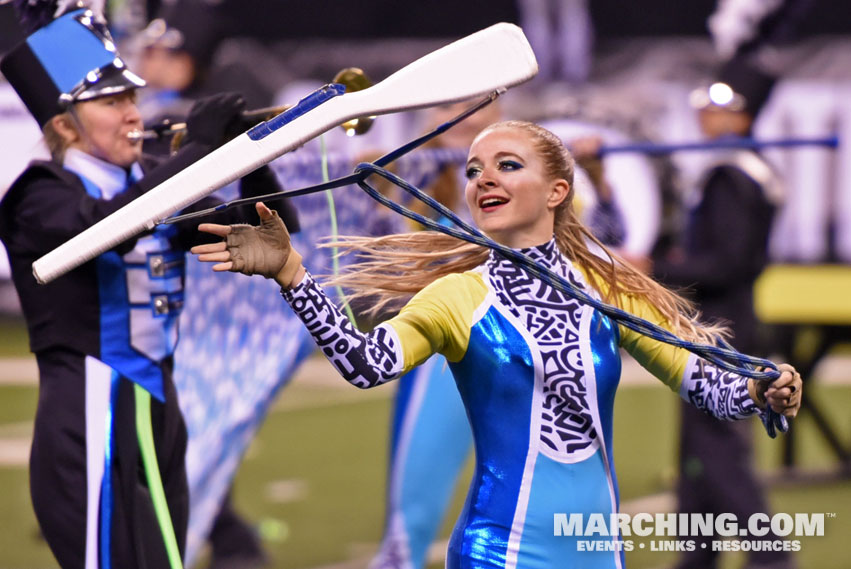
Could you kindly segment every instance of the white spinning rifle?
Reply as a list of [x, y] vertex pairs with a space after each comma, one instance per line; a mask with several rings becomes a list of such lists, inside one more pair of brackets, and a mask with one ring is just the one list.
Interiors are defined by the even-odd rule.
[[313, 93], [285, 112], [247, 131], [42, 257], [33, 264], [33, 273], [38, 283], [47, 283], [155, 225], [169, 216], [341, 123], [357, 117], [378, 115], [457, 102], [517, 85], [535, 77], [538, 62], [521, 29], [513, 24], [500, 23], [456, 41], [413, 62], [370, 88], [344, 95], [342, 86], [330, 85]]

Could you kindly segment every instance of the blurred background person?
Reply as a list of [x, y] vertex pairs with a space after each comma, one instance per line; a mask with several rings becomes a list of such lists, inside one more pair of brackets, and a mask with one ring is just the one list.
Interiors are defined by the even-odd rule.
[[[625, 239], [625, 228], [621, 208], [615, 201], [611, 186], [605, 173], [601, 153], [602, 137], [593, 135], [571, 140], [568, 145], [577, 165], [583, 172], [587, 181], [580, 182], [579, 187], [583, 187], [579, 205], [580, 211], [579, 215], [587, 218], [586, 224], [591, 228], [594, 235], [605, 245], [615, 250], [623, 246]], [[589, 186], [592, 192], [588, 192]]]
[[[27, 5], [20, 11], [32, 34], [3, 58], [0, 67], [44, 132], [51, 159], [33, 161], [0, 201], [0, 236], [6, 244], [40, 374], [39, 404], [36, 414], [30, 465], [32, 502], [44, 536], [61, 566], [160, 567], [180, 562], [185, 540], [189, 498], [185, 470], [186, 432], [172, 378], [178, 319], [184, 300], [183, 252], [196, 241], [192, 224], [158, 227], [148, 234], [130, 240], [46, 285], [37, 284], [29, 267], [34, 260], [140, 196], [225, 141], [230, 123], [239, 120], [245, 102], [231, 93], [204, 99], [191, 107], [187, 119], [187, 145], [167, 162], [142, 154], [142, 119], [135, 102], [136, 89], [146, 84], [118, 57], [104, 19], [93, 11], [75, 6], [52, 22], [56, 5]], [[167, 511], [150, 501], [158, 483], [140, 476], [149, 459], [136, 439], [136, 410], [150, 405], [152, 434]], [[245, 196], [279, 189], [266, 167], [244, 177], [239, 191]], [[220, 203], [210, 197], [193, 206], [201, 209]], [[281, 213], [297, 223], [291, 209], [281, 203]], [[242, 210], [226, 216], [233, 219], [246, 217]]]
[[230, 91], [238, 91], [245, 101], [247, 109], [256, 109], [270, 106], [274, 92], [273, 88], [263, 83], [256, 69], [241, 62], [220, 63], [215, 60], [218, 50], [227, 39], [232, 27], [221, 7], [202, 0], [182, 0], [164, 4], [151, 21], [133, 40], [133, 46], [137, 50], [139, 74], [148, 82], [149, 90], [139, 103], [147, 122], [153, 124], [168, 119], [179, 123], [185, 118], [193, 102], [199, 98], [212, 94]]
[[[682, 245], [656, 261], [653, 271], [669, 286], [693, 291], [693, 300], [706, 319], [728, 323], [732, 331], [731, 343], [742, 353], [766, 354], [764, 342], [760, 342], [759, 325], [754, 312], [754, 283], [768, 262], [768, 241], [775, 212], [783, 200], [783, 184], [772, 165], [753, 150], [732, 150], [717, 154], [701, 179], [685, 229]], [[764, 489], [754, 470], [752, 450], [752, 422], [737, 424], [713, 421], [709, 416], [681, 406], [679, 477], [677, 488], [678, 510], [687, 513], [733, 513], [742, 521], [753, 514], [769, 512]], [[724, 64], [711, 86], [693, 91], [691, 99], [704, 134], [709, 140], [733, 142], [752, 135], [752, 125], [769, 96], [776, 79], [743, 58], [735, 58]], [[710, 544], [716, 536], [704, 536], [696, 540], [707, 545], [682, 554], [678, 569], [717, 568], [720, 555]], [[794, 566], [788, 551], [751, 551], [746, 567], [787, 569]], [[777, 539], [773, 533], [763, 539]]]

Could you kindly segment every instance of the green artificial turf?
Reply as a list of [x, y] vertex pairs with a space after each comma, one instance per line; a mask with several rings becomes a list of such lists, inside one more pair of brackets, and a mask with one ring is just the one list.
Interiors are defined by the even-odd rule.
[[[247, 455], [237, 477], [234, 500], [237, 508], [260, 528], [275, 569], [306, 569], [347, 562], [344, 567], [363, 567], [376, 547], [382, 531], [387, 443], [392, 386], [364, 392], [349, 387], [338, 389], [300, 384], [285, 388]], [[673, 484], [677, 426], [677, 399], [666, 388], [655, 387], [622, 387], [616, 400], [615, 450], [622, 500], [626, 501], [670, 490]], [[844, 569], [848, 562], [841, 553], [851, 529], [851, 481], [777, 486], [770, 493], [772, 508], [778, 512], [823, 512], [837, 515], [826, 520], [826, 535], [803, 540], [798, 560], [800, 568]], [[56, 565], [43, 542], [39, 539], [29, 499], [25, 464], [0, 466], [0, 569], [48, 569]], [[0, 448], [10, 441], [25, 441], [36, 402], [36, 387], [0, 386]], [[851, 439], [847, 409], [851, 408], [851, 386], [819, 386], [811, 391], [838, 427], [846, 445]], [[825, 471], [837, 465], [806, 416], [797, 422], [800, 456], [805, 466]], [[778, 463], [782, 443], [756, 432], [756, 456], [762, 472], [771, 473]], [[626, 556], [629, 569], [668, 568], [675, 559], [675, 554], [636, 550]], [[743, 557], [728, 554], [723, 569], [740, 568]], [[456, 493], [453, 507], [456, 514], [464, 498], [463, 483]], [[441, 530], [443, 540], [449, 535], [455, 514], [451, 514]], [[429, 566], [442, 567], [442, 561]]]
[[0, 357], [25, 357], [30, 355], [28, 343], [28, 337], [25, 323], [22, 317], [17, 317], [0, 315]]

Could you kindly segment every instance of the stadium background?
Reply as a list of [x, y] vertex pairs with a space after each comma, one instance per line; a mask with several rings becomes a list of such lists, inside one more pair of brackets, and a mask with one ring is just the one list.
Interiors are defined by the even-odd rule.
[[[238, 507], [259, 524], [277, 568], [363, 568], [380, 539], [391, 386], [363, 393], [340, 382], [322, 361], [312, 358], [300, 368], [295, 380], [280, 393], [238, 473], [235, 498]], [[673, 142], [698, 138], [687, 96], [689, 90], [709, 76], [718, 58], [705, 22], [717, 5], [713, 0], [687, 2], [594, 0], [589, 3], [595, 41], [590, 75], [582, 84], [553, 78], [518, 88], [505, 97], [506, 112], [534, 120], [583, 117], [619, 130], [638, 140]], [[518, 21], [517, 4], [506, 1], [370, 2], [227, 0], [221, 4], [231, 20], [243, 25], [217, 52], [217, 61], [240, 61], [278, 91], [280, 102], [291, 102], [344, 66], [361, 66], [377, 80], [436, 47], [498, 21]], [[784, 71], [783, 79], [756, 132], [767, 137], [836, 135], [851, 141], [851, 9], [842, 0], [821, 0], [775, 53], [774, 65]], [[27, 351], [25, 329], [18, 315], [0, 262], [3, 316], [0, 320], [0, 537], [0, 569], [54, 568], [55, 562], [39, 537], [28, 496], [26, 458], [37, 394], [34, 365]], [[779, 221], [772, 248], [778, 263], [846, 269], [851, 261], [851, 148], [843, 142], [837, 150], [776, 151], [773, 156], [789, 181], [789, 199]], [[827, 512], [826, 536], [804, 539], [798, 560], [802, 568], [847, 568], [844, 552], [851, 525], [851, 485], [848, 462], [840, 463], [808, 415], [798, 420], [797, 470], [781, 470], [782, 444], [756, 433], [758, 465], [768, 484], [774, 512]], [[625, 510], [673, 512], [671, 496], [675, 473], [676, 399], [633, 366], [627, 366], [616, 409], [616, 454]], [[851, 445], [851, 348], [839, 342], [809, 380], [807, 395], [818, 401], [843, 442]], [[0, 79], [0, 195], [24, 166], [39, 137], [8, 86]], [[347, 142], [328, 137], [345, 158], [371, 146], [390, 148], [412, 137], [422, 116], [409, 113], [379, 119], [371, 138]], [[851, 285], [832, 298], [817, 299], [839, 328], [851, 327], [851, 303], [845, 297]], [[679, 187], [688, 187], [708, 157], [682, 154], [671, 158]], [[674, 555], [636, 551], [626, 556], [633, 569], [670, 566]], [[19, 36], [7, 3], [0, 5], [0, 50], [6, 50]], [[123, 2], [109, 7], [129, 27], [155, 3]], [[795, 322], [802, 330], [799, 349], [805, 351], [819, 341], [821, 317]], [[726, 568], [738, 567], [742, 556], [730, 556]], [[318, 156], [318, 147], [308, 145], [299, 153]], [[454, 502], [456, 512], [463, 498], [463, 481]], [[451, 527], [451, 518], [441, 534], [444, 540]], [[838, 287], [849, 283], [843, 270]]]

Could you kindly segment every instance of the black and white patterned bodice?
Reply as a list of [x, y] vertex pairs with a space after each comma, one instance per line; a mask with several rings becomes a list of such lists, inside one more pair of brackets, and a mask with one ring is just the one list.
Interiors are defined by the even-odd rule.
[[[500, 304], [522, 323], [540, 351], [543, 368], [543, 394], [541, 412], [541, 442], [546, 454], [564, 458], [595, 448], [598, 442], [588, 401], [588, 393], [583, 363], [579, 330], [584, 307], [580, 302], [527, 273], [524, 269], [492, 250], [486, 265], [488, 279]], [[587, 290], [587, 286], [579, 273], [559, 251], [554, 239], [546, 244], [520, 251], [559, 275], [578, 288]]]

